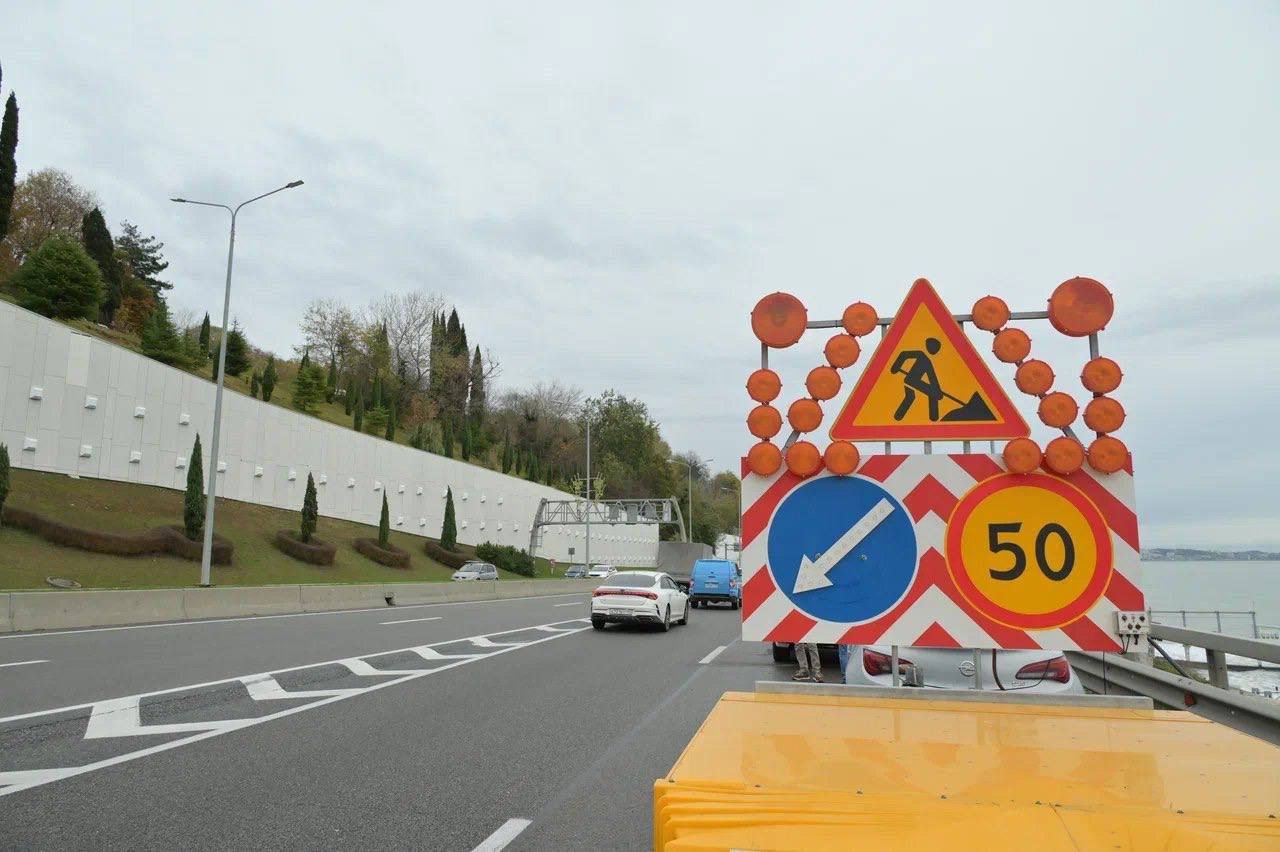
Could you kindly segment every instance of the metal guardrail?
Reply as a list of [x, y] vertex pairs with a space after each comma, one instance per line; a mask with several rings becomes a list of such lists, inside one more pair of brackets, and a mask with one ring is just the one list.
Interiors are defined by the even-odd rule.
[[1228, 687], [1226, 656], [1231, 655], [1280, 664], [1280, 644], [1256, 639], [1232, 636], [1157, 623], [1151, 623], [1150, 638], [1204, 648], [1208, 661], [1210, 683], [1166, 672], [1120, 655], [1085, 652], [1067, 652], [1066, 656], [1087, 689], [1100, 694], [1146, 695], [1164, 707], [1187, 710], [1280, 746], [1280, 702], [1242, 693]]

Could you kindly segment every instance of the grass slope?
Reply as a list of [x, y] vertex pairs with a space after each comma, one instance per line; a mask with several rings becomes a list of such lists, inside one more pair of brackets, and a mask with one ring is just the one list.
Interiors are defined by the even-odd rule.
[[[425, 555], [421, 538], [392, 530], [391, 541], [411, 553], [411, 567], [407, 570], [384, 567], [352, 550], [351, 541], [360, 537], [376, 538], [376, 527], [320, 516], [316, 536], [338, 546], [334, 566], [311, 566], [283, 554], [270, 543], [277, 529], [297, 530], [300, 513], [231, 500], [217, 500], [216, 532], [234, 542], [235, 554], [232, 566], [212, 566], [214, 585], [260, 585], [310, 583], [355, 583], [447, 581], [453, 572]], [[34, 511], [76, 526], [126, 533], [182, 521], [183, 492], [157, 487], [12, 469], [12, 488], [6, 504]], [[117, 557], [53, 545], [26, 531], [0, 526], [0, 589], [49, 589], [44, 578], [51, 576], [73, 579], [86, 588], [150, 588], [192, 586], [199, 582], [199, 563], [170, 556]], [[538, 576], [548, 577], [548, 562], [538, 559]], [[525, 579], [502, 571], [502, 579]], [[459, 547], [470, 556], [470, 548]]]

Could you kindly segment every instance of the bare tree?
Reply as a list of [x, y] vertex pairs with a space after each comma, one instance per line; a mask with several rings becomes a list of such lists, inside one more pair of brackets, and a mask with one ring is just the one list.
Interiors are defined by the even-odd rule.
[[344, 371], [356, 346], [360, 331], [360, 323], [352, 311], [336, 299], [315, 299], [306, 307], [300, 324], [305, 348], [310, 349], [312, 361], [322, 365], [334, 360], [340, 371]]
[[54, 234], [70, 234], [79, 239], [84, 214], [99, 204], [93, 193], [76, 185], [70, 175], [57, 169], [47, 168], [30, 174], [16, 185], [10, 227], [5, 241], [8, 245], [8, 253], [15, 267], [20, 264], [47, 239]]
[[404, 379], [416, 390], [424, 390], [429, 370], [433, 318], [446, 307], [444, 297], [439, 294], [423, 290], [417, 290], [404, 293], [387, 293], [372, 302], [367, 311], [368, 324], [385, 326], [391, 351], [392, 369], [399, 376], [403, 370]]

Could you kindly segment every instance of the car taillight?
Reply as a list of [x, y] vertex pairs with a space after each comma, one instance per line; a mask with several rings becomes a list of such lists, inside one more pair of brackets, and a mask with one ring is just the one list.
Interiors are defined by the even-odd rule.
[[658, 596], [654, 591], [631, 589], [614, 589], [598, 588], [592, 592], [593, 598], [605, 595], [618, 596], [632, 596], [643, 597], [652, 600], [657, 600]]
[[[864, 648], [863, 655], [863, 663], [865, 671], [871, 675], [892, 674], [892, 657], [888, 655]], [[898, 664], [900, 674], [908, 666], [913, 665], [910, 660], [899, 657]]]
[[1062, 683], [1070, 682], [1071, 670], [1068, 662], [1064, 656], [1059, 656], [1051, 659], [1033, 663], [1021, 667], [1014, 677], [1019, 680], [1050, 680]]

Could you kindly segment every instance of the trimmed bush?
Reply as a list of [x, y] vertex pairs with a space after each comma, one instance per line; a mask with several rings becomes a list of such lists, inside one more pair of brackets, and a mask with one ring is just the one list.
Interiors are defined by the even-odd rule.
[[10, 460], [7, 445], [0, 443], [0, 518], [3, 518], [3, 510], [4, 504], [10, 489]]
[[446, 495], [446, 501], [441, 534], [439, 541], [440, 545], [444, 550], [451, 551], [457, 550], [457, 532], [455, 510], [452, 495], [451, 487], [448, 487]]
[[282, 530], [275, 534], [273, 541], [276, 547], [287, 555], [301, 561], [316, 565], [332, 565], [336, 556], [336, 546], [315, 538], [303, 542], [294, 531]]
[[[137, 533], [113, 533], [79, 528], [47, 518], [37, 513], [10, 506], [3, 509], [3, 520], [6, 524], [26, 530], [54, 544], [94, 552], [120, 556], [142, 556], [168, 553], [186, 559], [197, 561], [202, 557], [202, 542], [188, 540], [182, 527], [176, 525], [156, 528]], [[234, 549], [231, 542], [215, 534], [212, 552], [212, 563], [222, 565], [231, 565]]]
[[409, 552], [391, 544], [384, 548], [374, 539], [361, 538], [353, 541], [353, 546], [356, 551], [378, 563], [386, 566], [407, 570], [410, 566], [410, 556]]
[[310, 542], [315, 532], [318, 516], [318, 504], [316, 488], [312, 474], [308, 472], [308, 476], [301, 516], [300, 533], [299, 540], [303, 543]]
[[188, 461], [187, 481], [184, 499], [184, 530], [188, 539], [194, 541], [202, 537], [207, 505], [203, 490], [202, 451], [199, 433], [195, 438], [191, 455]]
[[450, 551], [443, 548], [436, 542], [431, 540], [426, 540], [424, 544], [424, 550], [428, 557], [446, 567], [455, 570], [473, 558], [461, 552]]
[[390, 547], [389, 537], [390, 533], [389, 509], [385, 490], [383, 495], [378, 532], [378, 545], [385, 549]]
[[489, 563], [509, 572], [529, 577], [535, 576], [536, 570], [533, 558], [524, 550], [508, 545], [494, 545], [488, 541], [475, 547], [476, 558]]

